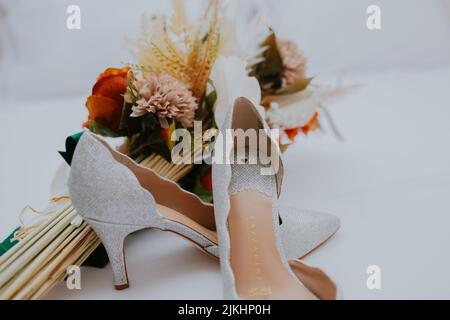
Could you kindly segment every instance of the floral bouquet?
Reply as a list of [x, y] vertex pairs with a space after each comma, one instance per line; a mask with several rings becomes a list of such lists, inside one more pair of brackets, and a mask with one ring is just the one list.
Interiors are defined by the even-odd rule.
[[337, 94], [340, 90], [314, 85], [312, 78], [306, 76], [307, 60], [294, 42], [280, 38], [257, 18], [249, 23], [250, 35], [243, 46], [235, 27], [236, 23], [223, 13], [228, 11], [219, 0], [211, 0], [201, 19], [188, 22], [182, 0], [174, 0], [174, 17], [169, 21], [163, 16], [143, 17], [140, 39], [129, 41], [138, 58], [138, 63], [128, 65], [121, 69], [109, 68], [99, 77], [87, 102], [90, 117], [84, 126], [94, 133], [109, 137], [126, 137], [125, 153], [138, 162], [155, 169], [162, 167], [170, 177], [208, 202], [212, 201], [209, 166], [195, 161], [196, 154], [184, 155], [197, 165], [180, 166], [175, 164], [171, 156], [175, 144], [174, 133], [179, 127], [189, 130], [194, 140], [194, 121], [200, 123], [203, 132], [217, 127], [224, 119], [228, 108], [237, 97], [245, 96], [257, 105], [271, 128], [280, 130], [280, 146], [284, 152], [294, 142], [300, 133], [306, 134], [319, 128], [319, 113], [325, 100]]
[[[108, 138], [122, 138], [121, 150], [137, 162], [178, 183], [184, 188], [196, 194], [206, 202], [212, 202], [211, 167], [197, 158], [209, 147], [208, 130], [215, 129], [223, 122], [228, 109], [238, 97], [244, 96], [258, 106], [261, 114], [272, 129], [279, 129], [279, 145], [284, 152], [302, 134], [306, 135], [320, 127], [319, 115], [326, 112], [322, 105], [325, 100], [338, 94], [341, 90], [313, 84], [313, 78], [307, 76], [307, 60], [294, 42], [277, 37], [276, 33], [257, 18], [250, 22], [246, 34], [237, 31], [236, 24], [227, 13], [228, 9], [220, 0], [210, 0], [201, 18], [191, 22], [187, 17], [182, 0], [174, 0], [174, 13], [171, 19], [161, 16], [143, 17], [141, 36], [137, 39], [128, 41], [136, 54], [138, 62], [119, 68], [109, 68], [99, 76], [86, 103], [89, 114], [87, 121], [83, 125], [85, 129]], [[0, 259], [0, 269], [9, 270], [8, 277], [0, 276], [0, 297], [5, 299], [16, 298], [40, 298], [59, 280], [64, 278], [67, 267], [71, 264], [81, 265], [95, 249], [98, 256], [104, 255], [100, 242], [84, 222], [75, 220], [73, 209], [64, 202], [57, 215], [48, 215], [40, 224], [34, 226], [36, 230], [47, 230], [41, 236], [48, 240], [40, 248], [20, 244], [40, 241], [34, 239], [40, 234], [35, 231], [25, 232], [17, 239], [20, 246], [29, 250], [13, 250]], [[174, 161], [172, 154], [177, 142], [177, 129], [185, 129], [192, 144], [196, 146], [190, 154], [181, 154], [181, 161]], [[67, 139], [67, 151], [62, 154], [69, 165], [79, 134]], [[43, 259], [42, 252], [52, 246], [60, 249], [61, 256], [46, 255]], [[13, 271], [10, 267], [17, 260], [21, 261]], [[59, 239], [58, 247], [53, 239]], [[34, 283], [31, 289], [26, 283]], [[200, 141], [195, 132], [200, 132]]]

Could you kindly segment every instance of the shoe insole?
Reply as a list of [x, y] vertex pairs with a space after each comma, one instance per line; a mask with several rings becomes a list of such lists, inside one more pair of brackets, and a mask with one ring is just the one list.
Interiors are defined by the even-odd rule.
[[232, 165], [233, 179], [230, 187], [231, 199], [231, 205], [228, 222], [231, 244], [231, 266], [235, 277], [237, 294], [242, 299], [276, 300], [281, 299], [318, 299], [299, 282], [289, 271], [282, 258], [277, 246], [273, 220], [272, 198], [267, 192], [275, 192], [275, 180], [273, 176], [264, 177], [259, 174], [258, 165]]
[[217, 232], [210, 230], [197, 222], [186, 216], [174, 210], [167, 207], [161, 205], [157, 205], [158, 211], [164, 219], [174, 222], [189, 228], [194, 231], [198, 233], [216, 245], [218, 243], [217, 236]]
[[[308, 288], [319, 298], [325, 300], [334, 300], [336, 296], [336, 288], [334, 284], [321, 270], [307, 266], [297, 261], [292, 261], [290, 264], [292, 270], [296, 275], [305, 285]], [[178, 223], [189, 228], [203, 236], [214, 244], [218, 244], [217, 237], [217, 232], [208, 229], [195, 221], [176, 211], [165, 206], [157, 205], [158, 211], [164, 218], [170, 221]], [[252, 292], [253, 298], [262, 298], [254, 295], [254, 292]], [[273, 228], [267, 231], [269, 233], [273, 233]], [[256, 194], [256, 198], [262, 195], [260, 194]], [[270, 201], [267, 197], [263, 201]], [[269, 224], [264, 224], [264, 226], [269, 227]], [[239, 251], [243, 255], [243, 251]]]

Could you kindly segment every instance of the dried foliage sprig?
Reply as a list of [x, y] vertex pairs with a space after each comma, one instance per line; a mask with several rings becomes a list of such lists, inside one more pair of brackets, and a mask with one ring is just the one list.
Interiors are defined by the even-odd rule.
[[207, 84], [214, 62], [218, 55], [220, 44], [220, 30], [218, 16], [219, 0], [212, 0], [202, 19], [198, 19], [196, 23], [190, 23], [186, 17], [183, 1], [175, 1], [175, 13], [169, 25], [163, 16], [157, 16], [153, 17], [143, 16], [141, 27], [141, 37], [135, 41], [130, 41], [138, 56], [140, 69], [165, 73], [181, 81], [187, 85], [195, 97], [201, 100], [204, 96]]

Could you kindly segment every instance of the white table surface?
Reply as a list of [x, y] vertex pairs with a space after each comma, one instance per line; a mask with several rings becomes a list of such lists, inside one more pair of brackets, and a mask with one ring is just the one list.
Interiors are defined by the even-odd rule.
[[[346, 80], [365, 86], [330, 107], [335, 119], [347, 140], [341, 144], [330, 134], [316, 134], [303, 139], [285, 155], [287, 172], [282, 201], [287, 204], [337, 214], [342, 220], [342, 229], [334, 238], [306, 259], [307, 263], [321, 267], [339, 283], [347, 299], [450, 299], [450, 285], [450, 66], [434, 70], [385, 74], [350, 78]], [[18, 225], [18, 213], [27, 203], [42, 209], [60, 186], [51, 183], [57, 169], [66, 170], [56, 151], [63, 148], [65, 137], [78, 131], [85, 116], [82, 97], [45, 101], [20, 102], [0, 100], [1, 139], [0, 174], [0, 236], [4, 237]], [[103, 270], [84, 268], [82, 274], [82, 291], [69, 291], [62, 283], [47, 296], [51, 299], [219, 299], [223, 296], [218, 262], [200, 252], [189, 243], [171, 234], [151, 231], [131, 237], [127, 245], [128, 268], [132, 287], [119, 293], [113, 290], [110, 268]], [[371, 265], [378, 265], [382, 272], [382, 290], [368, 291], [366, 268]]]

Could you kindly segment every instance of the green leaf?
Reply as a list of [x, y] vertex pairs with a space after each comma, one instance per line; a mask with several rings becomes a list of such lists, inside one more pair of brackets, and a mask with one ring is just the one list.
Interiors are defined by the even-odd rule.
[[311, 83], [313, 79], [314, 78], [306, 78], [304, 79], [300, 79], [295, 82], [292, 84], [281, 89], [275, 92], [277, 93], [274, 94], [279, 95], [292, 94], [300, 92], [306, 89]]
[[108, 264], [109, 262], [109, 258], [106, 251], [105, 247], [101, 243], [95, 250], [87, 259], [83, 264], [83, 266], [93, 267], [94, 268], [101, 269], [105, 268]]
[[217, 101], [218, 95], [213, 82], [210, 79], [208, 82], [214, 90], [207, 95], [206, 94], [202, 100], [199, 105], [200, 105], [196, 113], [196, 121], [201, 121], [203, 125], [203, 129], [205, 130], [213, 128], [216, 126], [215, 122], [214, 111], [214, 107]]
[[214, 106], [217, 101], [218, 95], [216, 90], [214, 90], [208, 95], [206, 99], [206, 103], [209, 109], [212, 110], [214, 109]]
[[266, 39], [261, 46], [269, 48], [264, 52], [265, 61], [262, 62], [259, 67], [259, 75], [263, 77], [267, 77], [278, 76], [283, 70], [283, 65], [281, 55], [278, 48], [276, 35], [273, 31]]
[[181, 180], [179, 184], [183, 189], [193, 193], [200, 197], [204, 202], [208, 203], [212, 203], [213, 199], [213, 194], [210, 192], [204, 189], [201, 183], [201, 179], [205, 172], [211, 168], [211, 166], [206, 164], [199, 165], [195, 165], [192, 171], [185, 177]]
[[176, 130], [177, 128], [176, 123], [175, 121], [171, 121], [171, 123], [168, 128], [167, 131], [168, 135], [166, 138], [166, 142], [168, 147], [171, 152], [177, 143], [171, 139], [171, 138], [173, 134]]
[[59, 151], [59, 153], [67, 163], [70, 167], [72, 162], [74, 153], [75, 153], [76, 147], [80, 139], [84, 133], [85, 132], [82, 132], [75, 134], [67, 138], [66, 141], [65, 145], [66, 149], [65, 151]]
[[313, 79], [314, 78], [309, 78], [305, 79], [301, 79], [297, 81], [293, 84], [291, 85], [276, 91], [264, 97], [264, 100], [269, 102], [278, 100], [277, 99], [277, 97], [285, 95], [292, 95], [300, 92], [305, 90], [311, 83]]
[[261, 47], [265, 47], [268, 49], [263, 53], [264, 61], [256, 66], [256, 76], [260, 82], [262, 86], [269, 84], [275, 84], [275, 86], [281, 86], [282, 73], [283, 69], [283, 64], [281, 55], [278, 47], [277, 40], [275, 33], [272, 31], [271, 33], [262, 44]]
[[20, 228], [16, 228], [3, 242], [0, 242], [0, 257], [7, 252], [12, 248], [19, 242], [13, 239], [16, 232], [20, 230]]
[[155, 153], [170, 161], [171, 159], [171, 153], [164, 138], [163, 131], [159, 123], [159, 122], [153, 114], [150, 113], [140, 118], [140, 130], [135, 134], [130, 137], [129, 154], [131, 158], [136, 159], [140, 157], [145, 157]]
[[113, 138], [121, 136], [119, 134], [113, 131], [109, 128], [108, 127], [103, 125], [98, 122], [94, 121], [91, 121], [89, 127], [90, 131], [96, 134], [106, 137], [113, 137]]
[[132, 107], [134, 107], [130, 104], [124, 103], [124, 105], [122, 109], [122, 115], [120, 125], [120, 129], [126, 132], [127, 132], [127, 136], [130, 137], [135, 134], [139, 133], [141, 129], [141, 124], [142, 120], [139, 116], [139, 118], [131, 117], [132, 111]]

